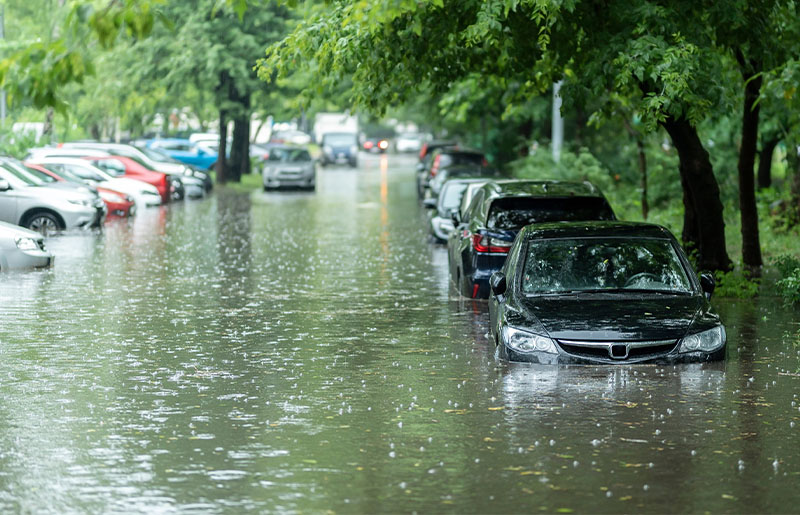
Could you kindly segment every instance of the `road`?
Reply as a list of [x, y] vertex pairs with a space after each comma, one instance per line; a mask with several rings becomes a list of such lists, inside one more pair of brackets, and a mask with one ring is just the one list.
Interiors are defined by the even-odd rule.
[[428, 242], [423, 211], [415, 199], [412, 156], [362, 156], [360, 169], [330, 168], [319, 171], [317, 192], [237, 193], [219, 188], [206, 200], [141, 211], [134, 221], [109, 224], [102, 233], [58, 236], [47, 241], [57, 257], [53, 270], [2, 274], [0, 286], [0, 512], [178, 512], [229, 513], [294, 511], [377, 512], [787, 512], [799, 506], [800, 445], [800, 352], [796, 313], [775, 299], [717, 302], [729, 332], [729, 359], [714, 365], [573, 367], [514, 366], [497, 360], [486, 336], [485, 303], [456, 298], [448, 289], [446, 251]]

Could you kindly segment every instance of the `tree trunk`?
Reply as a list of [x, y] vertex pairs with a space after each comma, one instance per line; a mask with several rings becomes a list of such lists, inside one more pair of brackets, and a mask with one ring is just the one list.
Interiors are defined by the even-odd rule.
[[237, 89], [232, 86], [230, 94], [230, 100], [238, 104], [237, 110], [234, 120], [233, 140], [231, 147], [231, 153], [230, 180], [240, 182], [242, 174], [246, 174], [250, 171], [249, 148], [250, 124], [250, 94], [240, 95]]
[[662, 124], [670, 136], [679, 156], [680, 162], [679, 168], [684, 194], [684, 241], [687, 245], [696, 242], [698, 254], [697, 264], [700, 269], [717, 270], [730, 270], [731, 262], [727, 254], [724, 229], [723, 208], [720, 198], [719, 189], [708, 154], [702, 145], [696, 129], [684, 118], [668, 117]]
[[745, 82], [744, 102], [743, 106], [741, 143], [738, 162], [738, 175], [742, 244], [742, 256], [744, 266], [752, 270], [758, 270], [763, 264], [761, 255], [755, 187], [754, 169], [758, 138], [759, 106], [755, 103], [758, 99], [762, 82], [762, 75], [757, 74], [760, 67], [756, 64], [747, 68], [749, 72], [742, 71]]
[[792, 142], [786, 146], [790, 149], [787, 153], [787, 171], [791, 174], [790, 195], [790, 200], [788, 210], [788, 218], [790, 226], [796, 226], [800, 221], [800, 157], [798, 157], [796, 149], [798, 147]]
[[220, 184], [225, 184], [228, 180], [228, 166], [226, 152], [228, 137], [228, 132], [227, 125], [228, 123], [226, 110], [220, 108], [219, 115], [219, 151], [215, 169], [216, 171], [216, 182]]
[[769, 188], [771, 187], [771, 168], [774, 151], [780, 141], [780, 137], [776, 136], [772, 136], [768, 138], [762, 137], [762, 148], [759, 154], [759, 158], [757, 178], [758, 188], [759, 190]]

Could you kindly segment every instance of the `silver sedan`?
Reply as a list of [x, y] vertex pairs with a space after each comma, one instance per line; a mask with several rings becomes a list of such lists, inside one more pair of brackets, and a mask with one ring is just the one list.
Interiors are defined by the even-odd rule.
[[270, 147], [268, 155], [265, 161], [262, 175], [264, 190], [282, 187], [297, 187], [313, 190], [316, 185], [316, 172], [315, 163], [306, 149], [297, 147], [285, 146]]
[[45, 247], [43, 236], [36, 232], [0, 221], [0, 271], [5, 271], [11, 269], [38, 268], [48, 267], [53, 264], [54, 256]]

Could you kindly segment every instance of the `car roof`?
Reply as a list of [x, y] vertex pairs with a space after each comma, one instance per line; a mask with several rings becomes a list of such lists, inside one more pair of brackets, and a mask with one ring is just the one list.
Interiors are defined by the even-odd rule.
[[503, 179], [492, 181], [483, 186], [487, 192], [487, 199], [493, 199], [501, 197], [510, 197], [515, 196], [559, 198], [570, 197], [593, 197], [604, 198], [599, 189], [588, 181], [580, 182], [549, 180], [535, 180]]
[[526, 237], [539, 239], [562, 238], [588, 238], [601, 237], [663, 239], [676, 240], [670, 231], [664, 227], [656, 224], [644, 222], [596, 221], [583, 221], [581, 222], [553, 222], [528, 225], [521, 230], [520, 237]]

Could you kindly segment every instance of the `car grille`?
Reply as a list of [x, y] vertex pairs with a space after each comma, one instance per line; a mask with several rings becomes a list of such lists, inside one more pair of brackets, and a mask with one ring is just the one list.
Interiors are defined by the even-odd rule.
[[589, 341], [555, 340], [563, 351], [573, 356], [608, 361], [614, 361], [639, 360], [659, 357], [667, 354], [674, 350], [678, 342], [677, 340], [642, 341]]

